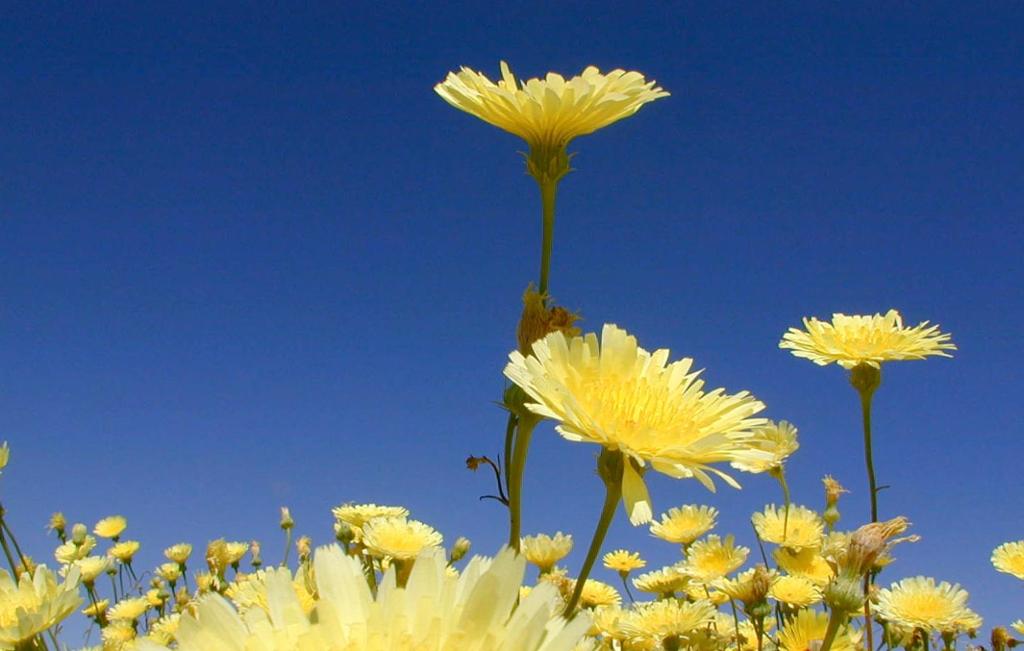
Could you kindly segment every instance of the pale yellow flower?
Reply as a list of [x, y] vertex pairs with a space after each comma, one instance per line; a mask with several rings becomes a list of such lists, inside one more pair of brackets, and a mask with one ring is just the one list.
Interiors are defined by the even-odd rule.
[[180, 565], [174, 561], [162, 564], [156, 568], [155, 573], [157, 576], [169, 583], [176, 583], [181, 576], [181, 572]]
[[935, 579], [920, 576], [904, 579], [879, 592], [876, 607], [879, 617], [908, 627], [921, 628], [927, 631], [938, 631], [954, 629], [958, 621], [969, 616], [971, 611], [967, 608], [968, 593], [958, 585], [945, 582], [936, 584]]
[[179, 625], [181, 617], [180, 613], [174, 613], [164, 616], [156, 621], [149, 627], [147, 639], [157, 644], [167, 645], [171, 643]]
[[6, 441], [0, 446], [0, 471], [2, 471], [8, 464], [10, 456], [10, 452], [9, 447]]
[[938, 325], [929, 326], [927, 321], [911, 328], [905, 328], [900, 313], [893, 308], [884, 315], [862, 316], [850, 316], [839, 313], [833, 315], [831, 323], [812, 318], [804, 318], [805, 331], [790, 327], [779, 344], [780, 348], [789, 349], [793, 355], [811, 360], [820, 366], [834, 362], [849, 370], [861, 363], [878, 368], [883, 361], [924, 359], [928, 356], [952, 357], [945, 350], [956, 350], [949, 334], [940, 332]]
[[620, 625], [624, 635], [628, 640], [641, 642], [648, 641], [661, 645], [666, 638], [677, 637], [681, 638], [707, 626], [714, 620], [715, 606], [707, 600], [696, 601], [692, 603], [674, 600], [663, 600], [639, 604], [623, 618]]
[[580, 606], [584, 608], [592, 608], [598, 606], [621, 605], [621, 596], [617, 590], [612, 586], [606, 583], [593, 579], [587, 579], [584, 583], [580, 598]]
[[696, 580], [691, 580], [685, 585], [684, 592], [689, 599], [694, 601], [699, 600], [707, 600], [717, 607], [729, 602], [729, 595], [719, 589], [714, 589], [710, 582], [704, 582]]
[[637, 552], [633, 552], [623, 549], [619, 549], [605, 554], [603, 558], [603, 564], [606, 568], [620, 573], [627, 574], [635, 570], [644, 568], [646, 563]]
[[[241, 648], [264, 651], [394, 651], [400, 649], [430, 649], [436, 651], [572, 651], [591, 625], [585, 614], [568, 622], [561, 618], [561, 602], [553, 587], [539, 584], [516, 606], [525, 560], [507, 548], [488, 563], [474, 557], [458, 579], [447, 575], [443, 549], [427, 549], [418, 557], [405, 588], [396, 587], [394, 570], [388, 570], [376, 595], [370, 592], [360, 562], [335, 546], [318, 549], [313, 562], [318, 601], [314, 617], [305, 613], [293, 591], [291, 575], [285, 570], [267, 570], [266, 587], [269, 614], [260, 609], [250, 609], [241, 617], [221, 595], [212, 594], [199, 601], [197, 616], [183, 615], [175, 635], [178, 651], [235, 651]], [[148, 640], [140, 640], [135, 651], [168, 651]]]
[[786, 506], [780, 507], [769, 505], [761, 512], [755, 513], [752, 517], [753, 524], [761, 540], [796, 550], [821, 547], [824, 525], [819, 515], [811, 509], [796, 505], [790, 505], [788, 511], [788, 520]]
[[651, 522], [650, 529], [652, 535], [668, 542], [686, 545], [690, 544], [709, 531], [715, 526], [718, 515], [717, 509], [707, 506], [685, 505], [678, 508], [672, 508], [666, 513], [662, 514], [660, 522]]
[[90, 605], [81, 611], [83, 615], [93, 618], [95, 618], [106, 613], [109, 606], [109, 599], [102, 599]]
[[539, 568], [541, 572], [548, 572], [562, 559], [570, 553], [573, 547], [573, 536], [559, 532], [552, 536], [541, 534], [521, 538], [521, 552], [525, 557], [527, 561]]
[[805, 577], [793, 575], [788, 575], [776, 578], [769, 590], [770, 597], [789, 606], [797, 608], [804, 608], [822, 601], [822, 593], [818, 586]]
[[108, 551], [108, 555], [123, 563], [130, 563], [132, 559], [141, 547], [140, 543], [136, 541], [122, 541], [111, 547]]
[[67, 565], [88, 556], [95, 547], [97, 543], [96, 538], [90, 535], [86, 535], [82, 540], [81, 544], [76, 544], [74, 541], [70, 540], [58, 546], [54, 553], [55, 558], [60, 564]]
[[773, 570], [769, 570], [763, 564], [741, 572], [732, 578], [721, 577], [710, 582], [709, 587], [713, 587], [729, 597], [745, 604], [753, 604], [765, 599], [773, 582], [777, 577], [777, 573]]
[[94, 527], [93, 533], [101, 538], [116, 539], [123, 533], [127, 526], [127, 520], [122, 516], [116, 515], [101, 519]]
[[828, 583], [834, 575], [834, 571], [826, 559], [822, 557], [818, 550], [810, 549], [795, 550], [786, 548], [780, 548], [773, 551], [773, 556], [780, 568], [791, 575], [800, 576], [807, 579], [817, 586], [822, 587]]
[[681, 572], [700, 581], [707, 582], [727, 575], [742, 566], [749, 554], [750, 548], [734, 545], [734, 537], [730, 535], [723, 539], [715, 534], [696, 542], [689, 548], [685, 562], [680, 567]]
[[[779, 648], [783, 651], [805, 651], [812, 649], [819, 648], [825, 636], [829, 619], [829, 614], [805, 609], [799, 611], [778, 633]], [[847, 629], [840, 629], [832, 644], [831, 651], [856, 651], [859, 637], [853, 634]]]
[[525, 405], [535, 413], [559, 421], [556, 429], [567, 440], [594, 443], [626, 454], [622, 480], [622, 498], [633, 525], [650, 522], [652, 512], [649, 495], [639, 470], [649, 463], [656, 470], [676, 478], [695, 477], [711, 490], [715, 487], [709, 473], [716, 474], [731, 485], [738, 486], [732, 478], [709, 464], [761, 458], [767, 455], [748, 446], [751, 429], [763, 424], [764, 420], [752, 417], [765, 406], [746, 391], [731, 395], [719, 388], [705, 393], [698, 371], [692, 371], [693, 359], [686, 358], [668, 365], [669, 350], [662, 349], [651, 353], [638, 346], [636, 338], [614, 325], [605, 324], [599, 345], [596, 333], [569, 339], [557, 331], [534, 343], [529, 358], [514, 350], [504, 373], [536, 402]]
[[16, 582], [5, 570], [0, 569], [0, 648], [10, 649], [59, 623], [75, 611], [82, 603], [79, 591], [79, 571], [72, 567], [63, 583], [57, 583], [57, 577], [44, 565], [39, 565], [31, 576], [27, 573], [21, 575]]
[[1015, 621], [1011, 624], [1012, 628], [1017, 632], [1022, 635], [1024, 635], [1024, 619], [1020, 619]]
[[363, 526], [363, 543], [369, 552], [378, 556], [386, 556], [403, 560], [413, 559], [422, 551], [427, 548], [440, 546], [443, 542], [442, 535], [428, 525], [418, 521], [396, 516], [387, 516], [372, 519]]
[[76, 569], [80, 572], [81, 580], [83, 584], [90, 585], [100, 576], [113, 568], [113, 563], [111, 557], [101, 556], [91, 556], [74, 561], [70, 567]]
[[244, 542], [227, 542], [225, 546], [227, 565], [232, 566], [240, 562], [241, 560], [249, 550], [249, 544]]
[[781, 467], [789, 456], [796, 452], [799, 447], [797, 439], [797, 428], [787, 421], [769, 422], [763, 426], [754, 429], [749, 443], [753, 447], [767, 453], [767, 458], [731, 462], [732, 467], [749, 473], [761, 473], [771, 471]]
[[101, 629], [101, 636], [104, 642], [103, 649], [105, 650], [110, 649], [120, 651], [126, 648], [126, 645], [136, 639], [136, 631], [130, 622], [124, 621], [117, 621]]
[[126, 621], [130, 622], [136, 620], [142, 616], [150, 607], [149, 601], [143, 597], [122, 599], [108, 610], [107, 617], [112, 621]]
[[361, 504], [347, 503], [332, 509], [332, 513], [336, 521], [336, 527], [344, 525], [348, 527], [354, 541], [358, 542], [362, 541], [362, 527], [372, 519], [382, 517], [408, 517], [409, 511], [405, 507], [397, 506], [388, 506], [373, 504]]
[[167, 559], [180, 565], [185, 564], [191, 554], [193, 549], [192, 545], [185, 543], [179, 543], [165, 549], [164, 554]]
[[633, 585], [640, 591], [661, 596], [671, 594], [684, 589], [690, 578], [681, 573], [677, 566], [669, 566], [633, 577]]
[[1001, 545], [994, 550], [991, 557], [991, 561], [993, 565], [998, 571], [1010, 574], [1019, 579], [1024, 580], [1024, 540], [1020, 541], [1008, 542]]
[[616, 70], [603, 74], [594, 66], [587, 67], [580, 75], [567, 80], [557, 73], [548, 73], [544, 79], [535, 78], [521, 82], [514, 77], [507, 64], [501, 61], [501, 80], [495, 83], [482, 74], [464, 67], [457, 73], [449, 73], [445, 81], [436, 85], [434, 90], [449, 104], [524, 139], [533, 148], [561, 149], [574, 138], [591, 133], [637, 112], [644, 104], [669, 95], [652, 81], [647, 82], [641, 73]]
[[289, 568], [268, 568], [243, 577], [231, 583], [227, 588], [225, 594], [234, 604], [241, 614], [252, 608], [259, 608], [270, 614], [270, 603], [268, 585], [272, 582], [286, 577], [290, 579], [297, 599], [304, 613], [308, 615], [312, 612], [316, 604], [316, 597], [311, 590], [311, 586], [307, 584], [301, 572], [293, 576]]

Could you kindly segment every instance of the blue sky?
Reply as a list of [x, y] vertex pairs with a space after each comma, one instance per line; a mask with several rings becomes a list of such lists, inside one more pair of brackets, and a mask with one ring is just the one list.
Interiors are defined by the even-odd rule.
[[[114, 512], [126, 515], [149, 563], [170, 543], [218, 538], [264, 539], [268, 559], [278, 554], [277, 508], [290, 504], [301, 532], [328, 541], [331, 506], [350, 500], [405, 504], [452, 539], [465, 534], [491, 554], [505, 537], [505, 512], [475, 498], [492, 485], [462, 467], [466, 455], [499, 453], [504, 419], [497, 407], [523, 288], [536, 276], [539, 225], [537, 189], [523, 172], [518, 139], [450, 108], [431, 87], [462, 64], [496, 75], [501, 58], [522, 76], [577, 72], [589, 64], [640, 70], [672, 93], [629, 119], [573, 143], [575, 171], [561, 185], [551, 289], [558, 302], [582, 312], [589, 330], [613, 321], [636, 333], [643, 345], [694, 358], [711, 386], [750, 390], [768, 404], [767, 416], [796, 423], [803, 446], [788, 466], [796, 502], [821, 506], [820, 476], [831, 472], [853, 491], [843, 502], [844, 525], [860, 524], [868, 514], [856, 396], [839, 369], [817, 367], [776, 348], [780, 335], [804, 316], [901, 310], [908, 322], [938, 321], [961, 348], [955, 358], [890, 364], [875, 400], [876, 444], [883, 516], [909, 515], [923, 541], [902, 549], [881, 582], [921, 573], [964, 584], [988, 626], [1024, 616], [1022, 584], [993, 570], [987, 558], [996, 544], [1023, 538], [1020, 417], [1021, 215], [1024, 204], [1024, 9], [1017, 3], [938, 3], [520, 4], [506, 6], [355, 3], [293, 7], [215, 3], [6, 6], [0, 24], [0, 431], [14, 449], [0, 492], [14, 527], [37, 558], [51, 555], [42, 527], [52, 510], [88, 523]], [[591, 447], [565, 442], [546, 424], [537, 434], [526, 481], [526, 531], [570, 531], [577, 536], [576, 569], [602, 499]], [[744, 490], [710, 494], [693, 481], [650, 479], [656, 510], [687, 503], [711, 503], [723, 512], [720, 529], [751, 543], [748, 515], [779, 496], [769, 478], [745, 477]], [[619, 517], [608, 544], [639, 549], [655, 563], [674, 561], [676, 552]]]

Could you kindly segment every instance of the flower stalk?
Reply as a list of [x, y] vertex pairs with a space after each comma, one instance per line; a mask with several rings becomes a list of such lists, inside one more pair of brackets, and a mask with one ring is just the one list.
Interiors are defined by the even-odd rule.
[[866, 468], [868, 477], [871, 508], [871, 522], [878, 522], [878, 511], [877, 496], [878, 490], [873, 460], [872, 443], [871, 414], [872, 398], [881, 381], [880, 368], [862, 362], [851, 370], [850, 380], [851, 384], [858, 392], [861, 404]]

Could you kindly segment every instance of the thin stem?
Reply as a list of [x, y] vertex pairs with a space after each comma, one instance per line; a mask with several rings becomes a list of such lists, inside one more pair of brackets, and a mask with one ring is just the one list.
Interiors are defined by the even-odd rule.
[[871, 522], [878, 522], [878, 517], [877, 492], [878, 492], [873, 460], [871, 420], [871, 408], [873, 391], [863, 391], [859, 391], [861, 402], [864, 436], [864, 443], [866, 467], [868, 476], [871, 506]]
[[627, 579], [627, 574], [620, 573], [620, 577], [627, 595], [631, 603], [635, 603], [635, 599], [630, 590]]
[[29, 570], [29, 565], [26, 557], [22, 551], [10, 527], [4, 519], [0, 516], [0, 524], [2, 526], [14, 547], [16, 555], [21, 562], [23, 568], [27, 571]]
[[11, 569], [12, 575], [16, 577], [18, 576], [17, 565], [15, 561], [5, 537], [2, 529], [0, 529], [0, 546], [3, 550], [5, 556]]
[[539, 418], [524, 415], [518, 418], [518, 426], [515, 438], [512, 457], [508, 463], [510, 470], [510, 481], [508, 487], [508, 494], [510, 523], [509, 536], [509, 546], [519, 552], [522, 526], [522, 490], [526, 461], [533, 430], [539, 421]]
[[288, 560], [292, 544], [292, 529], [290, 528], [285, 529], [286, 535], [286, 544], [285, 544], [283, 560], [280, 567], [288, 567]]
[[870, 587], [872, 580], [872, 575], [870, 571], [864, 576], [863, 589], [865, 597], [864, 608], [865, 623], [864, 624], [866, 651], [872, 651], [874, 647], [873, 624], [870, 596]]
[[787, 481], [786, 480], [784, 470], [780, 465], [777, 470], [772, 473], [776, 478], [780, 485], [782, 490], [785, 510], [784, 515], [784, 521], [783, 540], [785, 540], [788, 533], [788, 523], [791, 501], [791, 496]]
[[730, 602], [734, 623], [735, 628], [736, 646], [737, 650], [742, 649], [740, 629], [740, 625], [735, 600], [730, 597]]
[[543, 296], [547, 294], [549, 283], [549, 277], [551, 257], [553, 245], [553, 232], [555, 216], [555, 203], [557, 187], [557, 181], [547, 179], [538, 181], [541, 194], [543, 216], [541, 260], [538, 291]]
[[[510, 411], [508, 415], [505, 434], [504, 453], [503, 461], [504, 465], [504, 484], [506, 488], [509, 486], [510, 480], [511, 459], [513, 451], [513, 446], [517, 424], [517, 419], [514, 413]], [[506, 506], [508, 505], [506, 500]]]
[[623, 463], [629, 462], [624, 460], [621, 452], [604, 449], [598, 462], [599, 472], [605, 483], [606, 493], [600, 516], [583, 565], [577, 578], [572, 596], [564, 612], [565, 618], [570, 618], [576, 609], [586, 581], [599, 554], [608, 530], [613, 519], [616, 508], [621, 499]]
[[839, 630], [846, 618], [846, 613], [837, 609], [833, 609], [830, 615], [825, 634], [819, 651], [829, 651]]

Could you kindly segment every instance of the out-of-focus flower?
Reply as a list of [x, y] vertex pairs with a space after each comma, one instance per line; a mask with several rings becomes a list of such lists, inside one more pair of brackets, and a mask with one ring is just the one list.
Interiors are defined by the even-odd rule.
[[294, 521], [288, 507], [280, 507], [280, 529], [287, 531], [294, 527]]
[[715, 526], [718, 515], [717, 509], [707, 506], [685, 505], [678, 508], [672, 508], [666, 513], [662, 514], [660, 520], [651, 523], [650, 530], [652, 535], [668, 542], [686, 545], [690, 544], [709, 531]]
[[817, 512], [802, 506], [790, 505], [787, 510], [785, 506], [780, 508], [774, 505], [769, 505], [761, 512], [755, 513], [752, 517], [753, 526], [762, 540], [795, 550], [820, 547], [823, 534], [823, 523]]
[[958, 585], [945, 582], [937, 583], [931, 578], [920, 576], [904, 579], [878, 592], [876, 609], [881, 618], [914, 628], [921, 628], [927, 631], [938, 632], [955, 628], [958, 620], [968, 617], [971, 612], [967, 607], [968, 593]]
[[69, 573], [76, 570], [80, 573], [81, 582], [87, 586], [91, 586], [99, 576], [110, 570], [113, 566], [112, 560], [108, 557], [104, 556], [91, 556], [74, 561], [70, 568]]
[[850, 316], [839, 313], [833, 315], [831, 323], [812, 318], [803, 319], [805, 330], [790, 328], [779, 344], [780, 348], [789, 349], [793, 355], [811, 360], [820, 366], [835, 362], [848, 370], [860, 364], [866, 364], [877, 368], [886, 361], [923, 359], [929, 356], [952, 357], [946, 351], [956, 349], [949, 334], [940, 332], [938, 325], [929, 326], [927, 321], [911, 328], [905, 328], [900, 313], [893, 308], [884, 315], [862, 316]]
[[23, 574], [16, 581], [4, 570], [0, 569], [0, 648], [13, 648], [62, 621], [83, 603], [79, 593], [79, 570], [72, 568], [62, 583], [57, 583], [57, 577], [44, 564], [36, 568], [33, 575]]
[[127, 520], [122, 516], [117, 515], [104, 518], [97, 522], [94, 528], [93, 533], [97, 536], [108, 539], [117, 540], [127, 527]]
[[766, 458], [731, 462], [732, 467], [742, 471], [753, 473], [762, 473], [772, 471], [782, 467], [787, 458], [799, 449], [797, 438], [798, 429], [787, 421], [776, 422], [770, 421], [763, 426], [754, 429], [749, 443], [753, 447], [759, 449], [767, 454]]
[[540, 534], [533, 536], [526, 536], [521, 539], [521, 551], [527, 561], [539, 568], [542, 574], [552, 570], [559, 561], [570, 553], [573, 547], [573, 536], [558, 531], [553, 537], [546, 534]]
[[806, 578], [794, 575], [780, 576], [774, 581], [769, 591], [770, 597], [793, 608], [804, 608], [820, 602], [822, 598], [822, 592], [816, 585]]
[[616, 606], [621, 604], [621, 596], [617, 590], [609, 584], [593, 579], [587, 579], [584, 583], [579, 602], [581, 607], [586, 608], [593, 608], [599, 606]]
[[425, 549], [440, 546], [443, 541], [442, 535], [431, 527], [419, 521], [397, 516], [373, 518], [362, 527], [363, 543], [369, 552], [378, 556], [388, 556], [396, 559], [405, 560], [413, 559]]
[[180, 565], [182, 565], [186, 563], [191, 554], [193, 549], [192, 545], [185, 543], [178, 543], [164, 550], [164, 554], [167, 559]]
[[107, 618], [112, 621], [122, 621], [131, 622], [136, 620], [142, 616], [150, 607], [149, 601], [143, 597], [122, 599], [107, 611]]
[[249, 550], [249, 544], [245, 542], [236, 542], [227, 542], [225, 546], [225, 550], [227, 565], [232, 566], [237, 565]]
[[97, 544], [96, 538], [90, 535], [86, 535], [80, 544], [76, 544], [72, 539], [58, 546], [54, 553], [55, 559], [62, 564], [69, 564], [77, 560], [84, 558], [90, 554]]
[[994, 550], [991, 557], [991, 561], [993, 565], [998, 571], [1010, 574], [1020, 579], [1024, 580], [1024, 540], [1020, 541], [1008, 542], [1001, 545]]
[[108, 555], [123, 563], [130, 563], [132, 559], [141, 547], [140, 543], [136, 541], [122, 541], [111, 547], [108, 551]]
[[661, 596], [670, 595], [683, 589], [690, 579], [675, 566], [669, 566], [633, 577], [633, 585], [640, 591]]
[[680, 639], [706, 626], [714, 620], [715, 606], [707, 600], [688, 602], [673, 600], [663, 600], [639, 604], [621, 620], [620, 626], [626, 638], [636, 643], [652, 643], [660, 647], [668, 637]]
[[773, 556], [781, 569], [790, 574], [803, 577], [820, 587], [825, 585], [831, 580], [835, 573], [826, 559], [822, 557], [818, 550], [812, 549], [794, 550], [780, 547], [773, 552]]
[[715, 487], [709, 473], [716, 474], [731, 485], [738, 486], [735, 481], [711, 463], [762, 459], [768, 455], [749, 446], [750, 430], [763, 424], [765, 420], [752, 417], [765, 406], [746, 391], [729, 395], [722, 389], [705, 392], [698, 371], [692, 371], [693, 359], [686, 358], [668, 365], [669, 350], [647, 351], [637, 345], [637, 339], [615, 325], [605, 324], [599, 345], [596, 333], [570, 339], [555, 332], [534, 343], [530, 357], [514, 350], [504, 373], [535, 401], [526, 405], [534, 413], [560, 421], [556, 428], [566, 440], [595, 443], [608, 449], [621, 451], [627, 458], [623, 466], [622, 497], [632, 524], [648, 523], [652, 516], [650, 499], [640, 471], [648, 463], [658, 471], [677, 478], [695, 477], [711, 490]]
[[[829, 618], [828, 614], [805, 609], [798, 612], [795, 617], [778, 632], [778, 638], [779, 648], [783, 651], [804, 651], [820, 647], [827, 629]], [[859, 638], [846, 629], [840, 629], [833, 642], [831, 649], [835, 651], [855, 651]]]
[[6, 441], [0, 444], [0, 471], [2, 471], [8, 464], [10, 456], [10, 452], [9, 447]]
[[681, 565], [680, 570], [687, 575], [703, 582], [708, 582], [727, 575], [742, 566], [749, 554], [749, 548], [735, 545], [733, 536], [729, 535], [723, 539], [716, 535], [711, 535], [706, 538], [696, 542], [689, 548], [685, 562]]

